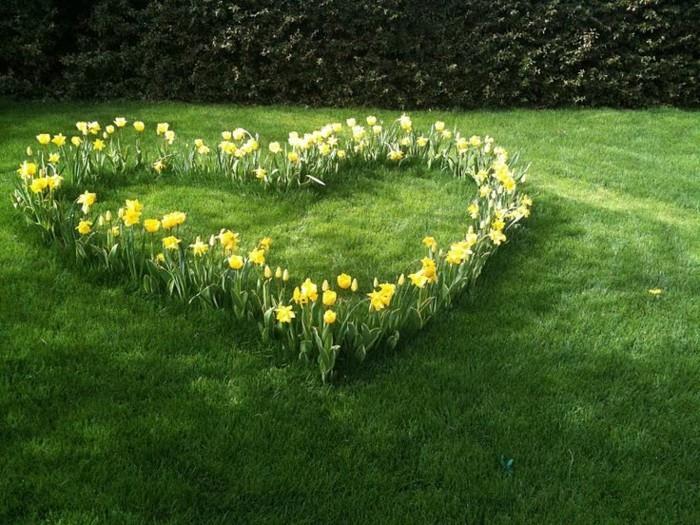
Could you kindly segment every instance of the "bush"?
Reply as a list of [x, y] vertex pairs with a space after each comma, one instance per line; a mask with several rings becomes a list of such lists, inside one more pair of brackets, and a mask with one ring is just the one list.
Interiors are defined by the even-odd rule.
[[557, 0], [536, 3], [513, 0], [422, 2], [414, 0], [267, 0], [232, 2], [225, 0], [103, 0], [73, 2], [68, 6], [56, 0], [12, 1], [4, 9], [0, 27], [7, 36], [1, 45], [0, 90], [5, 94], [78, 98], [122, 97], [260, 103], [299, 103], [315, 105], [370, 105], [388, 107], [446, 107], [598, 105], [629, 107], [662, 104], [696, 106], [700, 99], [700, 47], [694, 21], [700, 19], [700, 5], [693, 1], [613, 0], [592, 3]]

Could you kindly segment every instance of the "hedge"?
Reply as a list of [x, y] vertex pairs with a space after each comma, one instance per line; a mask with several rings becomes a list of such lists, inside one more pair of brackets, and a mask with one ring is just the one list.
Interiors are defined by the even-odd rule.
[[141, 0], [4, 0], [0, 9], [0, 95], [78, 99], [130, 98], [323, 105], [356, 105], [398, 108], [454, 107], [565, 106], [577, 105], [630, 107], [656, 105], [696, 106], [700, 101], [700, 50], [697, 22], [700, 18], [700, 3], [695, 1], [627, 0], [584, 2], [553, 0], [538, 2], [511, 0], [478, 0], [429, 2], [412, 0]]

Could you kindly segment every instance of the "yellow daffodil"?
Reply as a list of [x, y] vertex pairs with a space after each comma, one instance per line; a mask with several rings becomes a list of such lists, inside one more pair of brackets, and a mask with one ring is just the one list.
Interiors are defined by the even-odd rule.
[[337, 294], [335, 291], [329, 290], [325, 290], [322, 297], [322, 301], [325, 306], [333, 306], [336, 302], [337, 298]]
[[191, 250], [192, 249], [194, 256], [201, 257], [209, 251], [209, 245], [201, 241], [200, 237], [198, 236], [193, 244], [190, 245]]
[[281, 279], [283, 276], [283, 271], [281, 267], [277, 267], [275, 273], [275, 278], [277, 279]]
[[399, 161], [403, 159], [404, 157], [404, 153], [402, 150], [398, 149], [390, 149], [390, 150], [387, 156], [390, 160], [395, 161]]
[[73, 136], [72, 138], [71, 136], [71, 143], [73, 146], [78, 147], [82, 144], [82, 140], [81, 138], [77, 136]]
[[133, 128], [139, 133], [144, 131], [145, 130], [145, 126], [144, 122], [140, 121], [135, 121], [133, 124]]
[[437, 276], [436, 263], [434, 259], [427, 257], [421, 260], [422, 270], [421, 270], [429, 282], [433, 283], [437, 281]]
[[336, 280], [339, 287], [342, 289], [346, 290], [350, 288], [352, 284], [352, 280], [351, 276], [345, 273], [341, 273], [341, 274], [337, 276]]
[[298, 163], [300, 159], [300, 158], [297, 152], [293, 151], [289, 152], [288, 151], [287, 157], [290, 163]]
[[355, 118], [348, 118], [347, 120], [346, 118], [346, 123], [349, 128], [352, 128], [356, 126], [357, 124], [357, 122]]
[[375, 126], [377, 123], [377, 117], [371, 115], [366, 118], [366, 121], [369, 126]]
[[437, 242], [434, 237], [430, 236], [427, 236], [423, 238], [422, 243], [424, 245], [428, 248], [433, 251], [436, 251], [438, 246]]
[[127, 124], [127, 120], [123, 117], [116, 117], [114, 120], [114, 124], [119, 128], [123, 128]]
[[81, 209], [83, 214], [87, 214], [90, 210], [91, 206], [96, 202], [96, 194], [86, 191], [79, 196], [76, 201], [77, 203], [82, 205]]
[[238, 270], [242, 268], [244, 265], [244, 260], [242, 256], [238, 255], [231, 255], [228, 259], [227, 261], [230, 268], [234, 270]]
[[164, 132], [164, 137], [168, 144], [172, 145], [175, 139], [175, 132], [172, 130], [168, 130]]
[[240, 237], [239, 234], [227, 229], [221, 229], [217, 237], [222, 246], [226, 252], [232, 252], [237, 249]]
[[281, 146], [279, 142], [271, 142], [268, 147], [270, 152], [274, 154], [279, 154], [282, 150]]
[[267, 279], [271, 279], [273, 276], [273, 272], [271, 268], [267, 265], [266, 265], [263, 272], [263, 276]]
[[335, 323], [337, 317], [336, 313], [332, 310], [329, 309], [324, 312], [323, 319], [324, 323], [328, 325]]
[[48, 179], [45, 177], [39, 177], [32, 180], [30, 187], [31, 191], [36, 194], [43, 192], [48, 186]]
[[47, 145], [50, 143], [51, 139], [51, 135], [46, 133], [43, 133], [36, 136], [36, 140], [42, 145]]
[[255, 177], [259, 180], [263, 180], [265, 179], [267, 175], [267, 171], [263, 168], [259, 167], [254, 170], [253, 171], [255, 175]]
[[419, 288], [424, 288], [428, 281], [428, 279], [425, 275], [422, 270], [415, 273], [409, 274], [408, 276], [411, 281], [413, 285]]
[[281, 323], [291, 323], [294, 318], [296, 317], [293, 311], [293, 306], [289, 305], [289, 306], [280, 305], [276, 307], [276, 320]]
[[423, 148], [424, 147], [428, 144], [428, 140], [426, 137], [422, 136], [421, 136], [416, 139], [416, 143], [419, 147]]
[[489, 238], [490, 238], [494, 245], [499, 245], [506, 240], [506, 237], [501, 230], [493, 229], [491, 229], [488, 234]]
[[663, 294], [663, 290], [660, 288], [653, 288], [648, 290], [648, 293], [654, 296], [659, 296]]
[[186, 214], [182, 212], [176, 211], [164, 215], [161, 220], [162, 226], [165, 229], [169, 230], [178, 226], [182, 224], [186, 221]]
[[101, 129], [100, 125], [97, 121], [87, 122], [87, 127], [90, 134], [94, 135], [98, 134]]
[[262, 249], [255, 249], [248, 253], [248, 258], [251, 263], [261, 266], [265, 264], [265, 251]]
[[399, 118], [399, 124], [402, 130], [406, 132], [410, 132], [412, 129], [412, 123], [411, 118], [404, 114]]
[[31, 178], [35, 176], [37, 172], [37, 166], [34, 162], [29, 162], [25, 160], [20, 165], [17, 171], [20, 176], [25, 179]]
[[164, 249], [169, 250], [177, 250], [181, 241], [181, 240], [174, 236], [169, 236], [162, 239], [162, 242]]
[[259, 247], [266, 251], [267, 251], [271, 248], [272, 242], [272, 241], [271, 237], [263, 237], [259, 242]]
[[101, 151], [104, 149], [105, 145], [104, 141], [100, 139], [95, 139], [93, 143], [93, 149], [96, 151]]
[[467, 211], [467, 212], [472, 219], [477, 219], [479, 216], [479, 207], [478, 203], [474, 202], [468, 206]]
[[49, 163], [54, 164], [54, 165], [58, 163], [60, 159], [60, 155], [57, 153], [51, 153], [49, 156], [48, 161]]
[[445, 128], [445, 122], [441, 121], [436, 121], [434, 124], [434, 129], [438, 132], [442, 132]]
[[316, 284], [312, 282], [308, 277], [301, 285], [301, 290], [302, 296], [311, 301], [311, 302], [315, 302], [318, 298], [318, 288]]
[[52, 137], [51, 141], [54, 145], [58, 147], [62, 147], [65, 143], [66, 141], [66, 137], [60, 133]]
[[115, 127], [112, 125], [107, 125], [105, 129], [106, 133], [109, 134], [113, 134], [115, 131]]
[[81, 235], [85, 235], [89, 234], [92, 230], [92, 222], [89, 220], [81, 220], [76, 228], [76, 229]]
[[153, 233], [157, 232], [160, 228], [161, 226], [161, 222], [157, 219], [147, 219], [143, 221], [144, 230], [149, 233]]
[[169, 124], [167, 123], [158, 123], [156, 127], [156, 131], [157, 135], [162, 135], [166, 133], [169, 129]]

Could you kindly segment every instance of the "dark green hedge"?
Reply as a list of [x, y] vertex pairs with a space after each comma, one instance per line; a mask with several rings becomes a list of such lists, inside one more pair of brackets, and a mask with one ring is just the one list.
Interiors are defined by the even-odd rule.
[[570, 1], [468, 0], [464, 1], [388, 0], [104, 0], [3, 0], [0, 12], [0, 93], [21, 96], [65, 98], [108, 98], [115, 97], [325, 105], [372, 105], [388, 107], [456, 107], [598, 105], [629, 107], [662, 104], [696, 106], [700, 101], [700, 1]]

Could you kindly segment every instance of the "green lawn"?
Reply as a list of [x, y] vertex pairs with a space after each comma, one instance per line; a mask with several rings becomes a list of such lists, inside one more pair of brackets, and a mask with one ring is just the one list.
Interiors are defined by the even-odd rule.
[[[700, 475], [700, 113], [677, 111], [526, 111], [411, 114], [419, 128], [439, 118], [470, 133], [488, 134], [532, 164], [528, 185], [535, 202], [533, 217], [489, 263], [473, 294], [394, 353], [378, 355], [331, 386], [322, 386], [316, 370], [283, 353], [278, 345], [261, 345], [254, 327], [237, 325], [224, 313], [187, 309], [150, 300], [98, 275], [83, 275], [29, 230], [8, 199], [23, 150], [38, 132], [70, 131], [76, 119], [140, 118], [150, 123], [166, 119], [182, 136], [214, 139], [220, 130], [241, 125], [273, 140], [348, 116], [394, 118], [397, 112], [161, 104], [46, 105], [0, 102], [0, 271], [0, 523], [448, 523], [699, 523]], [[365, 279], [394, 276], [419, 256], [421, 235], [431, 232], [444, 242], [455, 238], [468, 188], [447, 178], [410, 171], [376, 170], [333, 180], [327, 191], [299, 191], [282, 196], [222, 183], [143, 181], [105, 191], [101, 198], [114, 206], [121, 198], [138, 197], [155, 213], [177, 207], [190, 212], [192, 231], [203, 233], [225, 226], [235, 228], [250, 244], [266, 233], [274, 238], [273, 258], [292, 269], [294, 278], [331, 276], [342, 269]], [[665, 291], [659, 298], [647, 292], [657, 286]]]

